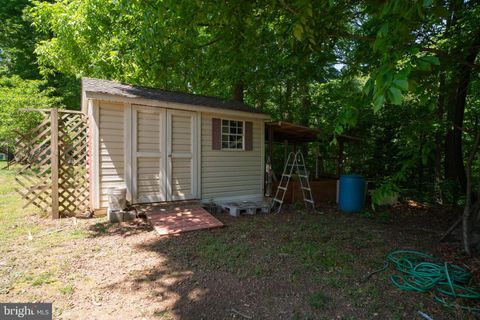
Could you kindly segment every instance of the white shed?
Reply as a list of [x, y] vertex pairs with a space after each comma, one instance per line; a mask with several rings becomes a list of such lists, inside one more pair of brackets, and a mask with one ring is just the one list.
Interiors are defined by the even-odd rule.
[[107, 207], [107, 190], [113, 187], [126, 187], [127, 199], [132, 203], [141, 203], [197, 199], [205, 201], [243, 200], [263, 197], [264, 179], [264, 123], [268, 115], [237, 101], [226, 101], [218, 98], [160, 90], [89, 78], [82, 78], [82, 110], [89, 115], [89, 148], [91, 201], [93, 210]]

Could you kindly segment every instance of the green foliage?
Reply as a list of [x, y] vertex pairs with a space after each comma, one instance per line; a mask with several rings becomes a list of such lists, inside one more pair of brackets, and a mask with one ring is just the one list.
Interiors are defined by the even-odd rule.
[[[37, 1], [27, 14], [37, 30], [50, 38], [37, 43], [36, 51], [42, 74], [48, 74], [57, 71], [78, 77], [86, 75], [157, 87], [226, 97], [230, 97], [230, 87], [239, 80], [245, 85], [247, 102], [273, 112], [276, 117], [293, 120], [308, 124], [312, 106], [310, 99], [311, 85], [325, 81], [326, 74], [335, 72], [331, 66], [336, 61], [333, 52], [334, 43], [324, 40], [315, 42], [310, 35], [313, 26], [307, 21], [327, 6], [312, 8], [311, 4], [301, 5], [290, 13], [286, 8], [267, 1], [255, 3], [204, 1], [200, 2], [152, 1], [145, 5], [137, 1], [121, 1], [115, 2], [91, 0], [48, 3]], [[325, 49], [314, 53], [310, 51], [321, 44]], [[302, 105], [303, 113], [298, 113], [296, 108]], [[333, 16], [327, 19], [332, 23], [337, 20]], [[333, 13], [334, 9], [326, 8]]]
[[[439, 139], [451, 126], [452, 105], [459, 103], [456, 75], [469, 65], [465, 60], [475, 46], [480, 10], [477, 2], [459, 2], [454, 7], [451, 2], [399, 0], [385, 1], [266, 1], [244, 2], [151, 0], [143, 1], [72, 0], [56, 2], [11, 0], [0, 11], [0, 17], [5, 21], [0, 38], [0, 72], [20, 75], [24, 78], [44, 77], [55, 91], [46, 91], [45, 96], [61, 96], [63, 104], [70, 108], [79, 108], [79, 76], [91, 76], [168, 89], [230, 98], [232, 85], [244, 84], [245, 102], [271, 114], [273, 118], [320, 128], [322, 141], [316, 144], [307, 161], [313, 165], [318, 150], [325, 159], [325, 169], [333, 169], [338, 135], [345, 134], [362, 138], [362, 142], [345, 145], [345, 171], [361, 173], [376, 181], [390, 181], [401, 189], [433, 190], [432, 186], [440, 180], [435, 154], [443, 161], [445, 148]], [[470, 84], [465, 84], [468, 93], [464, 123], [466, 128], [473, 128], [479, 115], [478, 72], [473, 68]], [[277, 146], [273, 154], [280, 160], [284, 152]], [[472, 137], [464, 136], [465, 147], [472, 146]], [[281, 163], [274, 161], [275, 171], [280, 171]]]
[[23, 112], [19, 110], [22, 108], [45, 108], [58, 107], [60, 104], [60, 98], [52, 97], [53, 89], [46, 87], [46, 81], [34, 80], [24, 80], [18, 76], [6, 77], [8, 76], [0, 77], [0, 141], [9, 145], [13, 145], [18, 134], [26, 134], [31, 129], [38, 125], [41, 119], [40, 114], [32, 112]]
[[[31, 1], [25, 0], [5, 0], [0, 7], [0, 42], [0, 77], [6, 76], [9, 77], [17, 76], [27, 80], [42, 80], [37, 62], [37, 57], [34, 51], [37, 44], [44, 40], [43, 38], [35, 29], [24, 13], [28, 11], [31, 5]], [[51, 75], [43, 79], [47, 81], [49, 85], [43, 85], [40, 87], [49, 87], [45, 95], [50, 95], [60, 97], [65, 105], [73, 109], [78, 109], [80, 104], [80, 98], [79, 81], [74, 77], [64, 75], [54, 71]], [[48, 104], [43, 107], [48, 109]]]
[[35, 60], [34, 49], [36, 41], [36, 35], [30, 23], [23, 18], [23, 11], [30, 2], [27, 0], [5, 0], [0, 7], [0, 75], [9, 74], [16, 74], [24, 78], [34, 78], [38, 77], [38, 71], [35, 65]]
[[388, 178], [387, 180], [382, 183], [379, 187], [375, 189], [374, 193], [372, 195], [372, 207], [374, 210], [376, 205], [377, 206], [385, 203], [389, 203], [390, 198], [391, 199], [396, 199], [396, 196], [397, 198], [400, 191], [400, 190], [397, 184]]

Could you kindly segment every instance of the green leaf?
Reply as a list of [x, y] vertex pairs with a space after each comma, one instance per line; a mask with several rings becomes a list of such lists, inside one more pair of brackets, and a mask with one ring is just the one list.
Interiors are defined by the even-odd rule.
[[433, 0], [423, 0], [423, 7], [426, 7], [424, 8], [431, 6], [433, 2]]
[[305, 11], [308, 16], [312, 17], [313, 15], [313, 11], [311, 6], [308, 6]]
[[416, 64], [418, 69], [422, 71], [430, 71], [431, 69], [431, 65], [430, 63], [425, 61], [421, 59], [417, 59]]
[[399, 79], [407, 79], [411, 71], [411, 67], [412, 66], [408, 65], [402, 69], [398, 72], [397, 77]]
[[398, 88], [394, 87], [390, 87], [389, 90], [389, 97], [391, 102], [396, 105], [400, 105], [402, 100], [402, 95], [401, 91]]
[[377, 34], [378, 36], [383, 37], [387, 35], [388, 33], [388, 24], [386, 23], [384, 23], [378, 31]]
[[419, 52], [419, 48], [415, 46], [416, 47], [411, 47], [408, 49], [408, 53], [409, 51], [410, 53], [415, 55], [416, 54]]
[[367, 95], [371, 94], [373, 89], [373, 80], [371, 77], [365, 84], [364, 88], [363, 89], [364, 93]]
[[406, 91], [408, 90], [408, 81], [405, 79], [397, 79], [393, 81], [393, 84], [400, 89]]
[[294, 25], [293, 32], [295, 38], [299, 41], [301, 41], [302, 40], [302, 36], [304, 31], [302, 25], [299, 23], [298, 23]]
[[433, 65], [440, 65], [440, 61], [438, 57], [434, 56], [423, 56], [425, 57], [421, 57], [420, 59]]
[[337, 145], [338, 141], [337, 143], [337, 139], [336, 136], [334, 136], [331, 142], [332, 145]]
[[418, 86], [416, 81], [412, 79], [409, 79], [408, 81], [409, 85], [408, 85], [410, 90], [413, 91], [414, 91], [417, 87]]
[[385, 99], [384, 95], [380, 95], [376, 97], [374, 101], [374, 111], [375, 113], [379, 111], [382, 107], [385, 101]]

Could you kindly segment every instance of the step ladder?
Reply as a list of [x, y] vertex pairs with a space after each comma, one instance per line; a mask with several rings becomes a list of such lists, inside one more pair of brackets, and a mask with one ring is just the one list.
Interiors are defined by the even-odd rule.
[[271, 205], [271, 211], [280, 212], [282, 207], [285, 195], [288, 189], [288, 186], [293, 173], [296, 172], [299, 180], [305, 206], [308, 209], [314, 209], [315, 207], [314, 201], [312, 195], [305, 163], [303, 155], [301, 151], [295, 152], [297, 153], [291, 152], [289, 153], [276, 193]]

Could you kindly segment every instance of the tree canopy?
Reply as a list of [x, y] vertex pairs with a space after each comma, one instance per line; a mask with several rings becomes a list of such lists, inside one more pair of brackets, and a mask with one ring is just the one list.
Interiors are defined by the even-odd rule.
[[[474, 142], [474, 132], [478, 130], [479, 96], [480, 6], [474, 1], [444, 0], [411, 1], [407, 0], [319, 1], [295, 0], [257, 1], [90, 0], [34, 1], [10, 0], [0, 13], [4, 22], [0, 41], [2, 73], [30, 79], [44, 78], [54, 91], [49, 94], [60, 96], [67, 107], [78, 101], [78, 77], [89, 76], [166, 89], [238, 99], [270, 113], [275, 118], [320, 128], [333, 139], [316, 149], [329, 149], [337, 134], [348, 133], [363, 138], [361, 146], [348, 148], [345, 169], [362, 173], [386, 186], [382, 190], [400, 190], [445, 203], [461, 203], [467, 188], [467, 177], [464, 167]], [[480, 166], [473, 160], [474, 169]]]

